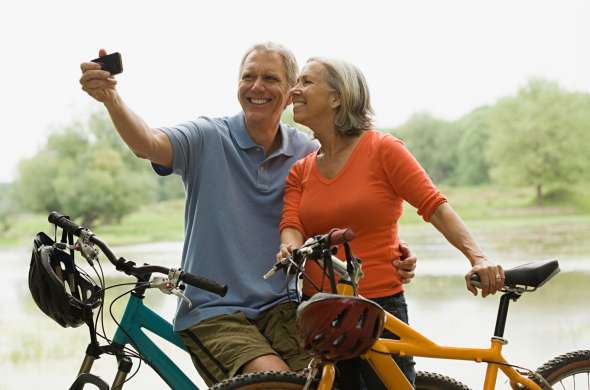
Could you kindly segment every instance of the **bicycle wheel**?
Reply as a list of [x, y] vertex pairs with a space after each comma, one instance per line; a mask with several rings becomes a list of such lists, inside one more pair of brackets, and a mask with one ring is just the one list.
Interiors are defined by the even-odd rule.
[[261, 372], [244, 374], [223, 381], [210, 388], [210, 390], [299, 390], [303, 388], [306, 382], [307, 377], [303, 373], [285, 372], [279, 372], [269, 371], [267, 372]]
[[[542, 365], [536, 372], [539, 374], [552, 386], [559, 384], [556, 388], [560, 388], [564, 390], [569, 389], [590, 389], [590, 350], [581, 350], [573, 352], [567, 353], [559, 356]], [[532, 379], [542, 387], [546, 389], [546, 384], [544, 384], [537, 378]]]
[[462, 383], [454, 379], [444, 375], [430, 372], [418, 371], [416, 374], [416, 390], [469, 390], [469, 387]]
[[[257, 372], [238, 376], [219, 383], [209, 390], [302, 390], [306, 381], [306, 375], [300, 373], [286, 372]], [[467, 386], [456, 380], [440, 374], [419, 371], [416, 377], [416, 390], [470, 390]], [[312, 385], [309, 390], [316, 388]]]

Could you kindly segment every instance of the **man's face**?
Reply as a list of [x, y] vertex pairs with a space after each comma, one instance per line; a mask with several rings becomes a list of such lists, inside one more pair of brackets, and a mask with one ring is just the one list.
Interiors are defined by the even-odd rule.
[[289, 102], [289, 87], [285, 67], [282, 58], [278, 53], [269, 51], [254, 51], [247, 56], [240, 75], [238, 94], [239, 101], [245, 114], [247, 124], [255, 125], [274, 124], [273, 122], [278, 122], [284, 109]]

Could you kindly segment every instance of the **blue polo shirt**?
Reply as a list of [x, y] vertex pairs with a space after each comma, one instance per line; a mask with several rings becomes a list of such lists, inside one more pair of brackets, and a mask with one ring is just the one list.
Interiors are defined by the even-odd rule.
[[[271, 307], [288, 299], [284, 275], [278, 274], [268, 280], [261, 277], [273, 264], [280, 240], [278, 226], [283, 204], [283, 190], [286, 177], [293, 163], [316, 149], [318, 145], [307, 136], [281, 123], [280, 128], [282, 145], [265, 159], [263, 148], [253, 142], [246, 130], [244, 113], [232, 117], [214, 118], [203, 117], [174, 127], [160, 129], [169, 137], [173, 152], [173, 172], [181, 176], [186, 190], [185, 221], [185, 236], [181, 266], [184, 271], [203, 276], [228, 285], [228, 294], [222, 298], [214, 294], [190, 286], [186, 287], [185, 293], [193, 305], [190, 309], [186, 303], [179, 299], [174, 325], [176, 331], [188, 328], [203, 320], [214, 316], [241, 311], [249, 318], [254, 318]], [[163, 167], [153, 166], [158, 173], [165, 174]]]

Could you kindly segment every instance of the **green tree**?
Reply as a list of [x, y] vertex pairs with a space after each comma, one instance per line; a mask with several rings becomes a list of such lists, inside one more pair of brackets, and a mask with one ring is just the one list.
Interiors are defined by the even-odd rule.
[[108, 119], [104, 114], [92, 114], [86, 123], [75, 123], [50, 135], [46, 145], [37, 155], [20, 163], [18, 177], [15, 184], [15, 189], [21, 204], [32, 211], [47, 212], [53, 210], [59, 210], [81, 221], [85, 226], [91, 226], [99, 219], [105, 222], [115, 222], [145, 203], [153, 200], [156, 195], [156, 178], [150, 171], [149, 163], [135, 157], [119, 139]]
[[558, 84], [540, 79], [534, 79], [518, 91], [517, 96], [505, 98], [498, 102], [490, 119], [489, 160], [492, 166], [491, 175], [496, 182], [534, 186], [537, 204], [542, 203], [545, 186], [551, 185], [565, 185], [577, 182], [588, 177], [590, 141], [590, 96], [586, 94], [568, 92], [560, 88]]
[[177, 199], [185, 197], [185, 189], [181, 179], [176, 175], [171, 175], [167, 176], [157, 176], [157, 201], [163, 201], [171, 199]]
[[288, 106], [283, 112], [281, 116], [281, 122], [282, 122], [291, 126], [309, 135], [312, 135], [312, 131], [307, 127], [296, 122], [295, 123], [294, 117], [293, 110], [292, 106]]
[[10, 223], [12, 219], [17, 213], [17, 207], [11, 185], [7, 183], [0, 183], [0, 233], [6, 232], [10, 227]]
[[[130, 149], [120, 140], [120, 136], [114, 131], [110, 120], [105, 120], [105, 117], [99, 113], [95, 113], [90, 116], [89, 123], [89, 128], [92, 132], [92, 136], [97, 143], [107, 145], [113, 150], [115, 150], [122, 159], [125, 166], [134, 171], [141, 171], [145, 170], [146, 163], [149, 167], [149, 163], [144, 160], [138, 159]], [[184, 186], [181, 179], [176, 175], [169, 175], [167, 176], [155, 176], [156, 198], [159, 201], [182, 198], [185, 196]], [[150, 176], [154, 175], [150, 168]]]
[[408, 148], [428, 173], [435, 183], [442, 183], [450, 181], [454, 175], [457, 164], [457, 146], [461, 135], [460, 128], [449, 122], [434, 117], [427, 113], [420, 113], [414, 115], [405, 123], [398, 128], [390, 131], [404, 141]]
[[463, 185], [479, 185], [490, 181], [489, 172], [489, 165], [486, 154], [490, 133], [489, 119], [491, 112], [491, 108], [487, 107], [483, 107], [477, 109], [466, 115], [457, 121], [456, 125], [460, 130], [461, 136], [457, 148], [457, 164], [453, 179], [453, 183]]

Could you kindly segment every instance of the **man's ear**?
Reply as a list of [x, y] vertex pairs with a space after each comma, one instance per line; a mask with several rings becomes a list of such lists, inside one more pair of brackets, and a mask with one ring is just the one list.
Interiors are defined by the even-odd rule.
[[330, 107], [334, 109], [335, 109], [341, 106], [341, 99], [340, 95], [336, 93], [332, 93], [331, 95], [330, 102]]

